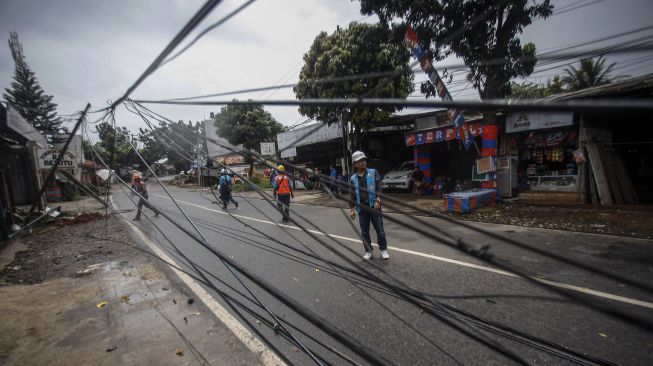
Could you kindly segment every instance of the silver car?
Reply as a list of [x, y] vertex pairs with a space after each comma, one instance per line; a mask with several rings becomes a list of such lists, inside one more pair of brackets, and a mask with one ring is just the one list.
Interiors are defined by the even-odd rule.
[[415, 165], [415, 161], [405, 161], [384, 175], [382, 182], [382, 186], [383, 190], [390, 190], [394, 189], [405, 190], [410, 192], [412, 189], [412, 182], [410, 178], [414, 169]]

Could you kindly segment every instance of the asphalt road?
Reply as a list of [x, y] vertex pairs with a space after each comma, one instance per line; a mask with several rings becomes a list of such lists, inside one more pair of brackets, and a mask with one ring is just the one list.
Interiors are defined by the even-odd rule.
[[[516, 277], [417, 232], [410, 224], [433, 234], [464, 240], [474, 245], [488, 245], [494, 260], [561, 288], [591, 304], [610, 307], [642, 319], [653, 320], [653, 294], [557, 261], [440, 219], [422, 217], [418, 223], [410, 216], [389, 214], [383, 217], [392, 259], [383, 262], [377, 249], [371, 262], [362, 261], [363, 248], [358, 240], [357, 223], [345, 217], [340, 209], [305, 205], [291, 205], [291, 224], [281, 224], [281, 215], [265, 200], [234, 197], [240, 204], [238, 210], [231, 205], [226, 212], [212, 202], [211, 194], [168, 186], [170, 192], [194, 222], [211, 246], [258, 276], [393, 364], [408, 365], [454, 364], [477, 365], [506, 365], [514, 362], [450, 326], [442, 318], [459, 325], [473, 334], [499, 343], [532, 364], [576, 364], [609, 363], [627, 365], [649, 365], [653, 341], [653, 332], [596, 311], [525, 279]], [[529, 247], [543, 249], [653, 286], [653, 242], [635, 239], [467, 222], [471, 226], [484, 229], [518, 241]], [[145, 209], [146, 216], [137, 225], [183, 267], [192, 271], [190, 263], [174, 250], [173, 245], [189, 260], [242, 293], [244, 289], [216, 257], [162, 217], [153, 218], [150, 210]], [[244, 282], [280, 318], [291, 323], [321, 342], [331, 346], [359, 363], [365, 361], [248, 280]], [[294, 364], [312, 364], [311, 358], [246, 314], [255, 329]], [[431, 303], [418, 307], [379, 284], [337, 267], [333, 263], [356, 271], [367, 270], [378, 279], [425, 294]], [[150, 180], [150, 202], [172, 216], [185, 227], [192, 229], [162, 189]], [[296, 336], [318, 355], [333, 364], [349, 364], [345, 360], [294, 330]], [[133, 209], [134, 205], [124, 192], [117, 191], [112, 200], [121, 209]], [[254, 308], [252, 303], [212, 277], [214, 285]], [[299, 229], [300, 225], [312, 230], [312, 236]], [[436, 316], [423, 308], [435, 309]]]

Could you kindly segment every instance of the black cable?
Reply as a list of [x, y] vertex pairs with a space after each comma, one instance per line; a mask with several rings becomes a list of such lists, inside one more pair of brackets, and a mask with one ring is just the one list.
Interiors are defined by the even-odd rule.
[[[267, 344], [269, 348], [273, 350], [284, 362], [290, 364], [289, 360], [261, 334], [238, 310], [234, 308], [232, 304], [225, 300], [232, 309], [251, 330], [261, 339]], [[190, 261], [174, 244], [172, 244], [180, 255], [184, 258], [189, 265], [193, 266], [194, 262]], [[145, 200], [145, 205], [156, 212], [159, 212], [148, 205], [147, 201], [149, 201]], [[116, 175], [116, 178], [125, 185], [127, 185], [121, 178]], [[137, 203], [128, 195], [127, 197], [135, 204]], [[142, 195], [135, 193], [140, 199], [143, 199]], [[197, 273], [204, 276], [200, 271], [196, 268]], [[98, 154], [98, 158], [104, 163]], [[97, 153], [93, 147], [94, 152], [97, 156]], [[220, 292], [216, 289], [217, 293], [220, 294]], [[206, 282], [210, 282], [207, 278]], [[152, 222], [155, 226], [157, 225]]]
[[[204, 243], [208, 244], [207, 240], [187, 215], [186, 213], [176, 201], [165, 187], [156, 174], [139, 152], [137, 148], [133, 145], [132, 141], [127, 136], [127, 141], [134, 151], [162, 188], [175, 204], [179, 211], [184, 215], [186, 219], [204, 242]], [[284, 324], [254, 293], [247, 284], [245, 284], [240, 276], [234, 270], [225, 259], [218, 256], [218, 258], [228, 270], [249, 293], [255, 299], [259, 302], [282, 328], [285, 328]], [[303, 351], [314, 361], [319, 365], [323, 364], [309, 349], [303, 346], [302, 342], [297, 339], [295, 340], [300, 344]]]
[[223, 0], [208, 0], [195, 14], [187, 23], [169, 43], [164, 49], [150, 65], [132, 85], [127, 90], [124, 94], [105, 109], [110, 109], [112, 110], [124, 100], [129, 97], [134, 90], [150, 75], [159, 67], [164, 60], [203, 19], [210, 14], [214, 7], [218, 5]]
[[[506, 348], [497, 342], [488, 338], [484, 335], [473, 331], [473, 328], [468, 329], [460, 325], [448, 318], [444, 317], [428, 308], [424, 309], [428, 314], [445, 323], [454, 329], [495, 351], [520, 364], [528, 365], [529, 363], [518, 354]], [[404, 298], [413, 305], [419, 307], [419, 303], [411, 297], [405, 296], [405, 293], [410, 293], [411, 295], [428, 302], [434, 306], [439, 306], [440, 304], [417, 293], [401, 281], [391, 276], [382, 268], [375, 265], [375, 268], [389, 277], [399, 284], [402, 288], [380, 279], [377, 280], [391, 290]], [[338, 251], [333, 247], [304, 227], [292, 218], [289, 219], [294, 223], [313, 239], [351, 265], [358, 268], [365, 273], [373, 277], [371, 273], [354, 262]], [[271, 199], [267, 198], [260, 188], [243, 176], [228, 168], [233, 174], [256, 190], [258, 194], [265, 198], [268, 203], [274, 207], [274, 204]], [[314, 227], [320, 229], [316, 225], [309, 220], [304, 218], [300, 214], [294, 213], [298, 216]], [[466, 325], [464, 319], [453, 318]], [[339, 245], [340, 243], [332, 237], [327, 235], [327, 237], [333, 240]], [[353, 252], [349, 247], [343, 247], [347, 250]]]
[[172, 61], [181, 55], [193, 45], [201, 38], [206, 34], [224, 23], [257, 0], [248, 0], [243, 4], [227, 15], [215, 23], [205, 29], [199, 34], [188, 44], [178, 52], [161, 63], [161, 67], [162, 66]]
[[[430, 238], [443, 243], [466, 254], [474, 256], [507, 271], [514, 273], [539, 286], [563, 295], [580, 303], [650, 332], [653, 331], [653, 322], [629, 315], [611, 307], [588, 301], [583, 297], [540, 281], [531, 275], [494, 261], [487, 251], [488, 247], [479, 247], [468, 244], [462, 238], [457, 240], [445, 240], [430, 233], [419, 227], [401, 222], [395, 218], [389, 217], [391, 221], [396, 222], [412, 229]], [[419, 208], [415, 209], [430, 216], [435, 216], [484, 234], [494, 238], [559, 260], [568, 264], [572, 264], [590, 271], [601, 274], [606, 277], [627, 283], [648, 291], [648, 286], [612, 273], [570, 259], [565, 257], [523, 244], [515, 240], [475, 227], [470, 224], [459, 222], [443, 215], [431, 213]], [[262, 159], [258, 153], [242, 148], [241, 153], [249, 154], [258, 158], [260, 163], [271, 166], [268, 162]], [[403, 206], [413, 207], [387, 196], [383, 199], [397, 202]], [[306, 171], [306, 169], [286, 162], [286, 164], [300, 171]], [[418, 218], [412, 218], [416, 221], [430, 227], [424, 221]], [[434, 230], [442, 232], [442, 230], [434, 227]], [[226, 147], [235, 152], [234, 148]], [[378, 196], [384, 197], [383, 193]], [[318, 175], [321, 180], [324, 179]]]
[[[359, 99], [354, 102], [345, 98], [314, 98], [316, 99], [282, 100], [270, 100], [264, 101], [256, 100], [186, 101], [142, 100], [135, 101], [144, 104], [158, 104], [196, 106], [257, 105], [288, 106], [335, 106], [363, 107], [376, 106], [417, 107], [438, 109], [449, 108], [484, 110], [525, 111], [558, 111], [593, 112], [631, 110], [653, 110], [653, 101], [646, 99], [632, 99], [626, 100], [613, 98], [609, 99], [590, 99], [563, 101], [549, 101], [516, 99], [486, 99], [482, 101], [448, 101], [426, 100], [419, 101], [415, 100], [409, 101], [404, 99], [380, 98]], [[304, 141], [298, 138], [298, 142]], [[318, 128], [323, 125], [319, 124]]]
[[[284, 362], [290, 364], [286, 357], [264, 337], [260, 333], [238, 310], [233, 307], [233, 305], [227, 302], [232, 309], [251, 330], [261, 339], [267, 344], [269, 348], [273, 350]], [[104, 165], [106, 165], [95, 149], [91, 146], [93, 151]], [[180, 251], [177, 252], [184, 257], [187, 263], [192, 264], [193, 262], [186, 258], [184, 254]], [[119, 176], [115, 175], [118, 180], [127, 186], [127, 185]], [[134, 193], [142, 200], [145, 199], [138, 193]], [[135, 201], [128, 195], [128, 198], [136, 205], [137, 205]], [[147, 203], [149, 201], [145, 200], [143, 201], [146, 202], [146, 206], [152, 209]], [[111, 170], [109, 171], [114, 174], [116, 173]], [[198, 269], [198, 274], [202, 274], [199, 271]], [[107, 190], [108, 195], [109, 190]]]

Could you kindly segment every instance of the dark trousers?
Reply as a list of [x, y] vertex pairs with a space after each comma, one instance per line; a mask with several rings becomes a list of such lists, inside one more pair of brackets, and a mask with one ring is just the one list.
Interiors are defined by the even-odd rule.
[[231, 194], [231, 191], [226, 191], [228, 192], [221, 192], [220, 194], [220, 198], [223, 204], [223, 208], [226, 208], [228, 204], [229, 200], [230, 201], [236, 205], [237, 205], [237, 203], [233, 198]]
[[277, 197], [277, 206], [278, 208], [281, 212], [284, 220], [289, 220], [289, 216], [290, 194], [278, 194]]
[[[145, 196], [143, 197], [145, 198], [139, 198], [139, 200], [137, 206], [137, 214], [135, 218], [137, 219], [141, 219], [140, 218], [144, 204], [144, 201], [149, 197]], [[158, 216], [158, 213], [155, 212], [155, 216]]]
[[380, 250], [387, 250], [387, 243], [382, 220], [382, 214], [380, 210], [373, 209], [372, 211], [368, 211], [362, 208], [359, 213], [359, 223], [363, 240], [364, 247], [366, 252], [372, 252], [370, 232], [370, 221], [377, 234], [377, 239]]

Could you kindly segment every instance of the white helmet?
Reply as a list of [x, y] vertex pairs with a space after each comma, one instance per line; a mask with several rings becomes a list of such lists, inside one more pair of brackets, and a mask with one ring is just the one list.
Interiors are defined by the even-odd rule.
[[223, 168], [221, 171], [221, 174], [226, 174], [226, 169]]
[[363, 159], [367, 159], [366, 155], [361, 151], [355, 151], [352, 155], [352, 160], [353, 162], [357, 162]]

